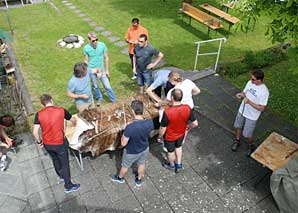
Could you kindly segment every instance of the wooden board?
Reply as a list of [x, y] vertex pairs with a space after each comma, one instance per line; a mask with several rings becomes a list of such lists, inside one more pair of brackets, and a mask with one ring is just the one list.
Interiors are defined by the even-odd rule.
[[210, 28], [214, 30], [221, 28], [222, 28], [222, 25], [220, 21], [216, 18], [206, 13], [191, 5], [186, 3], [183, 3], [182, 8], [182, 12], [196, 20], [206, 25]]
[[198, 6], [200, 6], [200, 7], [213, 14], [220, 17], [221, 18], [226, 21], [230, 23], [231, 24], [235, 24], [241, 21], [238, 18], [231, 15], [213, 6], [209, 4], [202, 4]]
[[282, 167], [294, 156], [298, 156], [298, 144], [297, 144], [281, 135], [275, 132], [273, 132], [264, 141], [255, 151], [251, 156], [254, 159], [260, 163], [273, 171], [274, 171]]

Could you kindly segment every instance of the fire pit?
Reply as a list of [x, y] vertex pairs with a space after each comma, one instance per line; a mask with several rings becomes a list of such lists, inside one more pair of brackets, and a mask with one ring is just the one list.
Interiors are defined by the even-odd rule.
[[72, 48], [77, 48], [81, 47], [84, 43], [84, 38], [81, 36], [73, 34], [70, 34], [66, 36], [63, 39], [59, 39], [57, 42], [57, 43], [60, 47], [69, 48], [69, 49]]

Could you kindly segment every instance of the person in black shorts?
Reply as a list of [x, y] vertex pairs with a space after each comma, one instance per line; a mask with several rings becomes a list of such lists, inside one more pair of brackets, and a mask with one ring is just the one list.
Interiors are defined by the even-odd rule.
[[166, 109], [165, 110], [162, 117], [161, 124], [159, 131], [158, 140], [164, 139], [164, 145], [168, 152], [168, 162], [163, 166], [171, 170], [175, 169], [176, 174], [181, 167], [182, 169], [182, 146], [184, 139], [186, 131], [190, 129], [198, 126], [198, 122], [196, 118], [193, 110], [187, 105], [181, 104], [182, 96], [183, 98], [183, 93], [181, 89], [173, 89], [171, 93], [171, 98], [172, 106]]

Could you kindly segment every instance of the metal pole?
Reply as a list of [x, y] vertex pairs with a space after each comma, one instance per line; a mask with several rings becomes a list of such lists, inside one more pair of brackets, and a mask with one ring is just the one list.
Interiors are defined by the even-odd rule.
[[200, 43], [197, 43], [197, 48], [195, 61], [194, 70], [195, 72], [197, 64], [198, 60], [198, 56], [199, 52]]
[[215, 73], [216, 71], [218, 62], [221, 48], [222, 42], [222, 40], [220, 40], [220, 42], [217, 55], [216, 61], [214, 69]]

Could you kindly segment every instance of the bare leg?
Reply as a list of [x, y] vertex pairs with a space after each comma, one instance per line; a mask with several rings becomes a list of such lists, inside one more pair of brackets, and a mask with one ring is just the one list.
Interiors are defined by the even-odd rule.
[[250, 137], [248, 139], [248, 145], [254, 144], [253, 143], [253, 139], [254, 138]]
[[177, 164], [181, 164], [182, 160], [182, 146], [180, 147], [175, 149], [176, 158], [176, 162]]
[[128, 168], [122, 167], [121, 167], [118, 177], [119, 175], [119, 178], [123, 178], [127, 172], [128, 170]]
[[242, 129], [238, 128], [236, 130], [236, 140], [240, 141]]
[[144, 177], [145, 169], [145, 164], [142, 164], [138, 166], [138, 179], [140, 180]]
[[176, 157], [175, 154], [175, 152], [168, 152], [168, 158], [170, 165], [174, 165]]

